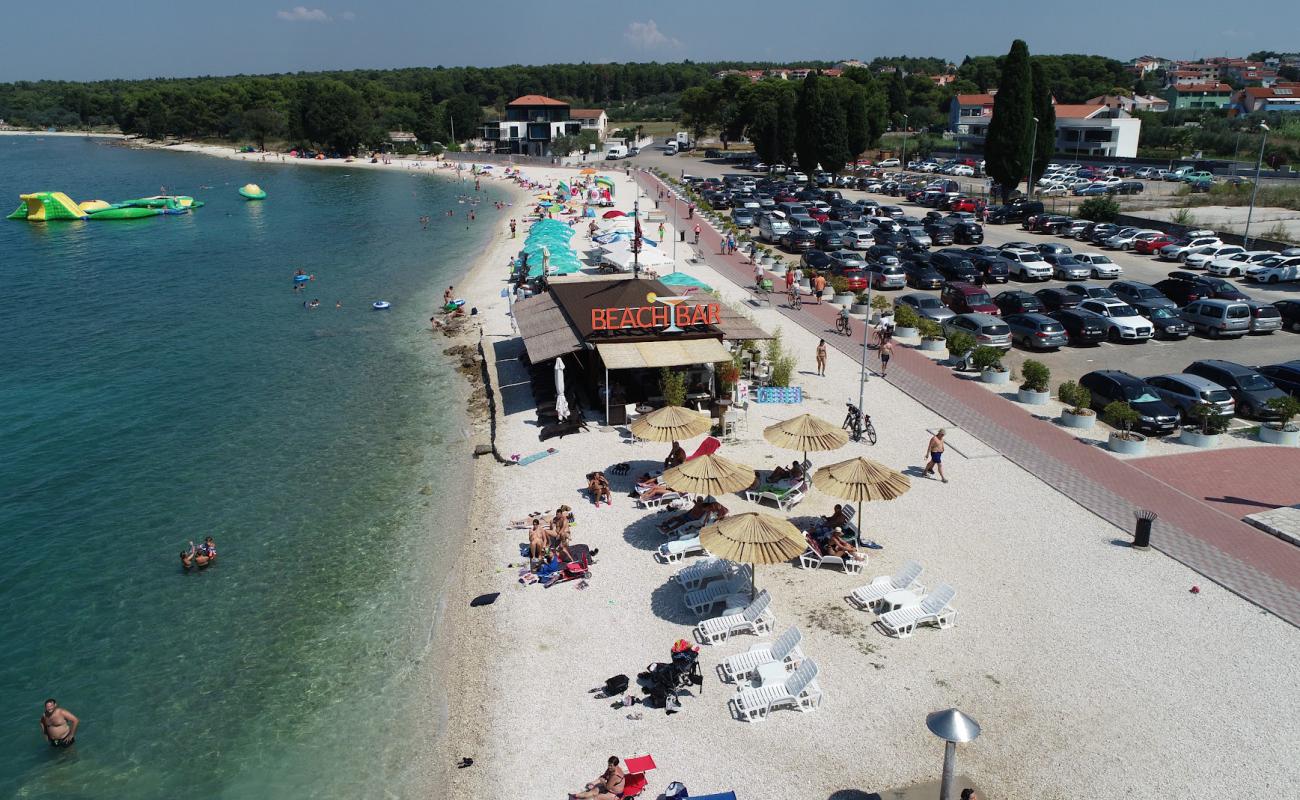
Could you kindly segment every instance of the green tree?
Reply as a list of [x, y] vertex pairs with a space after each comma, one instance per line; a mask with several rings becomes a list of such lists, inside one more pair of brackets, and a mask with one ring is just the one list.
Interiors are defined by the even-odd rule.
[[823, 78], [814, 70], [805, 78], [799, 90], [796, 112], [798, 122], [795, 135], [794, 150], [801, 168], [808, 173], [815, 169], [820, 160], [823, 137], [817, 128], [826, 118], [826, 103], [822, 87]]
[[746, 133], [760, 158], [770, 164], [791, 162], [794, 151], [794, 143], [797, 126], [796, 103], [796, 89], [789, 81], [771, 79], [761, 81], [754, 85], [748, 95], [747, 124]]
[[678, 101], [680, 112], [680, 120], [690, 131], [694, 141], [702, 141], [708, 130], [716, 125], [718, 119], [717, 115], [716, 98], [709, 89], [701, 86], [689, 88], [682, 93]]
[[1024, 41], [1017, 39], [1013, 43], [1003, 65], [998, 92], [994, 99], [993, 117], [988, 127], [985, 143], [986, 171], [999, 185], [1004, 203], [1025, 174], [1028, 165], [1032, 119], [1032, 93], [1033, 85], [1028, 48]]
[[[842, 77], [846, 80], [856, 83], [861, 87], [865, 104], [865, 112], [867, 124], [867, 132], [866, 143], [863, 149], [877, 145], [888, 126], [888, 103], [884, 89], [872, 73], [865, 69], [854, 67], [845, 71]], [[852, 128], [849, 133], [852, 137]]]
[[823, 170], [837, 174], [843, 169], [846, 162], [856, 154], [850, 151], [849, 137], [847, 125], [847, 111], [842, 94], [829, 79], [824, 79], [828, 85], [822, 93], [821, 114], [814, 126], [814, 130], [817, 138], [817, 162]]
[[1033, 61], [1031, 68], [1031, 75], [1033, 86], [1033, 116], [1038, 120], [1036, 134], [1031, 138], [1034, 152], [1029, 178], [1031, 183], [1042, 175], [1055, 153], [1056, 133], [1056, 120], [1051, 89], [1046, 80], [1044, 68], [1039, 61]]
[[353, 153], [366, 135], [370, 132], [371, 122], [368, 109], [361, 94], [346, 84], [333, 79], [309, 79], [303, 83], [298, 105], [297, 129], [301, 136], [310, 142], [335, 152], [347, 154]]
[[855, 159], [865, 151], [871, 142], [871, 136], [866, 91], [856, 83], [842, 80], [838, 84], [843, 87], [842, 100], [845, 112], [846, 144], [850, 159]]
[[267, 107], [256, 107], [243, 112], [241, 121], [244, 129], [256, 142], [259, 149], [264, 150], [266, 146], [266, 141], [268, 137], [282, 136], [286, 129], [286, 116], [278, 109]]
[[444, 102], [446, 116], [457, 141], [462, 141], [480, 136], [484, 120], [484, 113], [477, 97], [469, 93], [460, 93], [450, 98]]

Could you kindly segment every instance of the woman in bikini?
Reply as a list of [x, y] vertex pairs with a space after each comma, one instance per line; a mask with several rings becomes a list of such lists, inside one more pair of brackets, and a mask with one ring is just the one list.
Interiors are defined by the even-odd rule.
[[825, 372], [827, 359], [827, 346], [825, 340], [821, 339], [816, 349], [816, 356], [817, 374], [820, 376], [825, 376]]

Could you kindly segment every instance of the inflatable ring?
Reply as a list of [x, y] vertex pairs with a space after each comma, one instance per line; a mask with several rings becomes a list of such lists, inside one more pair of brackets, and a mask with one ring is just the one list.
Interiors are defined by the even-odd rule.
[[372, 308], [375, 310], [386, 310], [390, 308], [391, 304], [387, 301], [378, 300], [372, 303]]

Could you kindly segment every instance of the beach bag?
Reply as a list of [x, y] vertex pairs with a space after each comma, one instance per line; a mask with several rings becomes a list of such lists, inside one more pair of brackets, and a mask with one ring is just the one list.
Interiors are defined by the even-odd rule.
[[610, 677], [605, 681], [603, 690], [606, 697], [610, 697], [622, 694], [626, 692], [630, 684], [629, 676], [621, 674]]
[[667, 787], [663, 795], [663, 800], [687, 800], [689, 797], [689, 793], [686, 787], [681, 782], [673, 781]]

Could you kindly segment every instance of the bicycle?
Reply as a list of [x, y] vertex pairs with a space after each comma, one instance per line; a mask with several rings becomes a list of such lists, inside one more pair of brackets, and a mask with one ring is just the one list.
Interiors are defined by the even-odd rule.
[[877, 444], [877, 434], [869, 415], [864, 415], [853, 403], [845, 403], [848, 410], [842, 428], [849, 432], [852, 440], [858, 442], [862, 441], [864, 434], [872, 445]]
[[837, 317], [835, 331], [846, 336], [852, 336], [851, 319], [846, 315], [842, 314]]
[[789, 308], [796, 311], [800, 310], [802, 306], [802, 298], [798, 288], [794, 286], [789, 293]]

